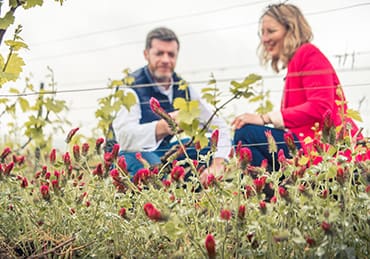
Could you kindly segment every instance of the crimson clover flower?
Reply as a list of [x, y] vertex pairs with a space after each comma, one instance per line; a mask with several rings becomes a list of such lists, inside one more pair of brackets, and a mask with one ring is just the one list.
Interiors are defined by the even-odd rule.
[[87, 143], [83, 143], [81, 148], [81, 152], [83, 156], [87, 156], [89, 149], [89, 144]]
[[145, 203], [143, 207], [144, 211], [148, 218], [154, 221], [161, 221], [165, 219], [165, 218], [157, 208], [151, 203]]
[[263, 177], [257, 178], [253, 180], [253, 183], [255, 187], [255, 189], [257, 193], [261, 193], [263, 189], [263, 188], [265, 185], [266, 178], [264, 175]]
[[1, 162], [3, 162], [7, 156], [11, 153], [11, 149], [9, 147], [5, 147], [7, 148], [4, 148], [3, 152], [1, 153], [0, 158]]
[[73, 155], [75, 160], [78, 161], [80, 160], [80, 146], [76, 144], [73, 146]]
[[265, 214], [267, 210], [266, 206], [266, 202], [263, 200], [259, 202], [259, 206], [260, 210], [263, 214]]
[[10, 174], [10, 173], [14, 167], [14, 162], [11, 162], [5, 166], [4, 171], [4, 175], [5, 175], [9, 176]]
[[226, 209], [222, 209], [220, 213], [220, 218], [224, 220], [229, 221], [231, 219], [232, 215], [231, 211]]
[[76, 133], [79, 129], [78, 127], [76, 128], [75, 128], [71, 130], [70, 131], [67, 136], [65, 141], [67, 144], [70, 143], [70, 142], [72, 138]]
[[93, 171], [92, 174], [94, 175], [103, 176], [103, 170], [102, 165], [100, 162]]
[[120, 156], [117, 163], [118, 166], [122, 171], [123, 172], [127, 175], [128, 175], [127, 166], [127, 164], [124, 156]]
[[114, 145], [111, 152], [113, 160], [116, 160], [120, 149], [120, 145], [116, 143], [115, 145], [114, 143]]
[[246, 208], [245, 205], [240, 205], [238, 209], [238, 218], [240, 219], [244, 219], [245, 215]]
[[170, 174], [172, 182], [173, 181], [179, 181], [183, 180], [185, 175], [185, 171], [184, 167], [180, 166], [176, 166], [174, 167], [173, 167]]
[[321, 227], [324, 231], [326, 234], [330, 234], [331, 230], [331, 224], [326, 221], [322, 221], [321, 226]]
[[43, 198], [43, 199], [48, 200], [50, 199], [49, 186], [47, 185], [41, 185], [40, 188], [40, 192]]
[[57, 149], [53, 148], [50, 153], [49, 158], [49, 159], [52, 165], [53, 164], [54, 164], [56, 160], [56, 150]]
[[239, 160], [240, 168], [243, 170], [245, 170], [252, 160], [252, 151], [247, 147], [240, 147], [237, 151], [237, 155]]
[[289, 150], [293, 157], [297, 152], [297, 148], [296, 145], [294, 141], [294, 137], [292, 132], [290, 131], [288, 131], [284, 133], [283, 137], [286, 144]]
[[69, 152], [66, 152], [63, 156], [63, 158], [62, 156], [65, 166], [67, 166], [71, 165], [71, 160]]
[[101, 147], [104, 142], [104, 138], [98, 138], [96, 141], [95, 145], [95, 149], [98, 155], [99, 154], [101, 153]]
[[211, 142], [211, 151], [214, 152], [216, 151], [218, 143], [219, 137], [219, 131], [220, 130], [216, 129], [212, 132], [211, 139], [210, 138]]
[[20, 180], [22, 180], [21, 183], [21, 187], [24, 188], [28, 187], [28, 181], [26, 177], [24, 177]]
[[322, 138], [324, 143], [334, 144], [336, 137], [335, 126], [332, 113], [332, 110], [329, 109], [324, 113], [323, 117], [322, 134]]
[[216, 258], [216, 244], [214, 236], [212, 234], [208, 234], [205, 239], [205, 246], [207, 251], [208, 257], [208, 258], [212, 259]]
[[277, 151], [277, 147], [276, 142], [273, 136], [272, 135], [271, 130], [266, 130], [265, 133], [265, 137], [266, 135], [268, 145], [269, 153], [276, 153]]
[[126, 218], [126, 210], [123, 206], [122, 209], [121, 207], [118, 213], [122, 218]]
[[156, 98], [152, 97], [151, 97], [149, 101], [151, 110], [158, 116], [166, 121], [173, 132], [176, 132], [177, 126], [177, 125], [174, 119], [161, 107], [159, 102]]

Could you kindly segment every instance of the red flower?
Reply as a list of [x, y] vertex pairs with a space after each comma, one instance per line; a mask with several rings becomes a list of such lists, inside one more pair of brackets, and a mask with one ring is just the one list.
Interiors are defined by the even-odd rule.
[[120, 156], [117, 163], [119, 168], [125, 173], [128, 174], [127, 168], [127, 164], [124, 156]]
[[150, 99], [150, 107], [153, 112], [157, 114], [164, 111], [162, 107], [161, 107], [159, 102], [156, 98], [152, 97]]
[[45, 185], [41, 185], [40, 188], [40, 192], [42, 196], [45, 200], [49, 200], [50, 199], [49, 186]]
[[65, 166], [67, 166], [71, 165], [71, 160], [69, 152], [67, 152], [63, 155], [63, 159]]
[[100, 162], [94, 170], [93, 170], [92, 174], [94, 175], [103, 176], [103, 172], [102, 165]]
[[309, 236], [308, 236], [305, 238], [307, 243], [309, 247], [311, 247], [315, 245], [315, 240], [313, 239]]
[[294, 155], [296, 154], [297, 150], [296, 143], [295, 145], [293, 133], [290, 131], [284, 133], [284, 140], [286, 144], [287, 145], [290, 152]]
[[50, 162], [53, 164], [55, 163], [56, 157], [56, 149], [55, 148], [51, 150], [49, 157]]
[[113, 160], [117, 159], [118, 154], [120, 149], [120, 145], [118, 144], [114, 144], [114, 145], [111, 152]]
[[238, 218], [240, 219], [244, 219], [245, 215], [245, 211], [246, 209], [245, 205], [240, 205], [238, 211]]
[[321, 193], [321, 197], [325, 199], [326, 197], [327, 199], [328, 194], [328, 190], [326, 189], [324, 189]]
[[255, 187], [255, 189], [257, 193], [261, 193], [263, 188], [265, 185], [266, 177], [261, 177], [256, 179], [255, 180], [254, 178], [253, 183]]
[[280, 186], [278, 188], [279, 195], [282, 197], [287, 197], [288, 193], [286, 189], [284, 187]]
[[81, 150], [82, 148], [82, 154], [83, 156], [87, 156], [89, 149], [89, 144], [87, 143], [83, 143], [82, 146]]
[[326, 232], [324, 233], [329, 233], [331, 229], [331, 224], [325, 221], [324, 220], [321, 224], [321, 228]]
[[245, 189], [246, 198], [248, 198], [252, 196], [253, 196], [254, 192], [253, 191], [253, 187], [249, 185], [247, 185], [246, 184]]
[[230, 220], [232, 215], [230, 210], [224, 209], [222, 209], [220, 213], [220, 218], [227, 221]]
[[169, 180], [164, 179], [163, 181], [162, 179], [162, 184], [165, 185], [163, 186], [167, 188], [170, 187], [171, 183], [171, 181]]
[[70, 131], [67, 136], [65, 142], [68, 143], [70, 142], [72, 138], [79, 129], [80, 128], [75, 128], [71, 130]]
[[183, 167], [179, 166], [174, 166], [176, 167], [173, 167], [170, 174], [171, 176], [171, 180], [174, 181], [178, 181], [183, 180], [183, 179], [185, 175], [185, 169]]
[[367, 185], [366, 189], [365, 190], [366, 193], [369, 193], [370, 191], [370, 185]]
[[52, 186], [54, 190], [60, 189], [59, 188], [59, 181], [56, 179], [55, 179], [51, 181]]
[[262, 213], [266, 213], [266, 202], [262, 200], [261, 202], [260, 200], [259, 207]]
[[144, 208], [144, 211], [148, 218], [154, 221], [159, 221], [163, 219], [163, 218], [159, 210], [151, 203], [146, 203], [143, 208]]
[[216, 258], [216, 243], [214, 238], [212, 234], [208, 234], [206, 237], [205, 241], [205, 245], [207, 252], [209, 258], [212, 259]]
[[5, 166], [4, 173], [4, 175], [10, 175], [10, 173], [14, 167], [14, 162], [10, 162], [9, 164]]
[[46, 172], [44, 176], [46, 180], [50, 179], [51, 175], [52, 174], [48, 171], [49, 172]]
[[26, 188], [28, 185], [28, 181], [26, 177], [23, 177], [22, 179], [21, 186], [22, 188]]
[[79, 145], [75, 144], [73, 147], [73, 155], [75, 160], [78, 161], [80, 160], [80, 149]]
[[123, 218], [127, 217], [126, 216], [126, 209], [122, 207], [119, 211], [118, 214]]
[[99, 154], [101, 153], [101, 146], [104, 142], [104, 138], [99, 138], [96, 140], [96, 144], [95, 149], [98, 155]]
[[119, 179], [119, 173], [117, 169], [112, 169], [110, 172], [110, 176], [114, 179]]
[[271, 203], [276, 203], [277, 201], [277, 197], [274, 195], [270, 200]]
[[238, 150], [237, 154], [239, 158], [240, 167], [244, 170], [252, 160], [252, 154], [251, 150], [247, 147], [240, 147]]
[[219, 137], [219, 130], [217, 129], [213, 131], [211, 137], [211, 150], [214, 152], [217, 148]]
[[11, 153], [11, 149], [8, 147], [4, 148], [4, 149], [0, 156], [0, 160], [3, 162], [7, 156]]

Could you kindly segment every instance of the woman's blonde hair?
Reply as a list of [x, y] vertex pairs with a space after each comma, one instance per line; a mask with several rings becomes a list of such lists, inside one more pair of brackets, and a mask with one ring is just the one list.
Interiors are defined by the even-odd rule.
[[274, 71], [277, 72], [281, 69], [285, 68], [297, 49], [303, 44], [310, 42], [313, 38], [312, 30], [310, 26], [305, 18], [299, 8], [294, 5], [282, 3], [278, 4], [269, 5], [266, 9], [262, 15], [260, 19], [260, 24], [264, 16], [270, 16], [285, 27], [287, 31], [284, 38], [283, 47], [282, 51], [278, 57], [271, 57], [264, 47], [262, 41], [259, 43], [258, 49], [260, 60], [263, 65], [266, 65], [271, 59], [271, 66]]

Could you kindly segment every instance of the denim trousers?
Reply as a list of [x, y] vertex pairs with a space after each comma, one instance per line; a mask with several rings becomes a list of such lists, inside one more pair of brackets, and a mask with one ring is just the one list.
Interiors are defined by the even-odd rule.
[[[277, 152], [273, 154], [269, 153], [269, 150], [267, 138], [265, 134], [266, 130], [271, 130], [271, 134], [274, 138], [276, 142], [278, 152], [281, 148], [283, 150], [286, 157], [289, 158], [291, 157], [287, 146], [284, 140], [284, 136], [285, 130], [268, 127], [264, 126], [247, 124], [241, 128], [235, 131], [233, 141], [233, 145], [237, 145], [241, 141], [242, 145], [247, 147], [251, 150], [252, 154], [252, 159], [251, 166], [260, 166], [263, 160], [267, 158], [268, 164], [267, 170], [271, 172], [273, 169], [277, 170], [279, 169], [279, 165], [277, 157]], [[297, 137], [293, 134], [295, 143], [298, 150], [302, 147]]]

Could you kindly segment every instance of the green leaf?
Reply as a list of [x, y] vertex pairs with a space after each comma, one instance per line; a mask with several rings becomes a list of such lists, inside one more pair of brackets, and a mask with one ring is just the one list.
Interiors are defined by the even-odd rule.
[[8, 11], [5, 15], [4, 17], [0, 18], [0, 29], [6, 30], [8, 27], [14, 23], [15, 19], [14, 15], [12, 11]]
[[307, 156], [302, 156], [299, 160], [299, 162], [298, 160], [299, 165], [306, 165], [308, 163], [309, 159]]
[[130, 92], [128, 93], [127, 93], [124, 97], [122, 101], [122, 104], [127, 108], [125, 109], [130, 110], [131, 107], [136, 104], [136, 98], [134, 94]]
[[13, 50], [17, 51], [24, 48], [27, 49], [28, 49], [28, 45], [25, 43], [21, 41], [7, 40], [6, 39], [5, 44], [9, 46], [14, 49]]
[[182, 90], [186, 90], [188, 87], [188, 83], [186, 81], [182, 80], [179, 82], [179, 89]]
[[8, 102], [10, 100], [7, 98], [0, 98], [0, 104], [4, 104]]
[[120, 86], [124, 83], [120, 80], [113, 80], [111, 83], [112, 86]]
[[123, 79], [123, 83], [126, 85], [131, 85], [135, 82], [135, 78], [131, 76], [128, 76]]
[[327, 179], [331, 179], [335, 177], [337, 173], [337, 171], [336, 166], [332, 166], [330, 167], [329, 167], [328, 171], [326, 177], [327, 175]]
[[56, 100], [56, 101], [51, 98], [48, 98], [46, 101], [45, 106], [47, 109], [55, 113], [59, 113], [60, 112], [64, 109], [65, 105], [65, 101], [63, 100]]
[[9, 91], [10, 93], [19, 94], [20, 93], [18, 89], [14, 88], [10, 88]]
[[208, 81], [208, 85], [216, 84], [216, 80], [215, 79], [211, 79]]
[[8, 61], [8, 64], [5, 70], [5, 72], [9, 74], [11, 76], [11, 80], [16, 80], [21, 72], [22, 72], [22, 68], [25, 64], [22, 58], [19, 57], [18, 54], [15, 53], [11, 55]]
[[18, 100], [19, 102], [19, 104], [21, 108], [22, 112], [25, 112], [29, 110], [30, 106], [28, 100], [25, 99], [20, 97]]
[[43, 4], [43, 0], [28, 0], [24, 3], [23, 8], [25, 9], [29, 9], [34, 7], [38, 5], [38, 6], [42, 6]]
[[182, 110], [186, 110], [186, 102], [184, 98], [175, 98], [174, 102], [173, 103], [174, 108], [177, 109]]
[[359, 112], [355, 110], [351, 109], [347, 109], [347, 115], [348, 117], [358, 121], [361, 122], [363, 122], [362, 118]]

